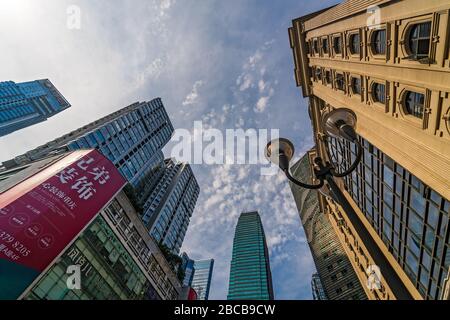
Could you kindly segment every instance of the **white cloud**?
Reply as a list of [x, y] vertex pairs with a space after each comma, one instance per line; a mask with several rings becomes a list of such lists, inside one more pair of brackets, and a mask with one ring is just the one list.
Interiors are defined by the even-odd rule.
[[260, 81], [259, 79], [258, 85], [259, 91], [261, 94], [264, 90], [266, 86], [266, 84], [262, 78]]
[[182, 103], [183, 106], [192, 105], [196, 103], [198, 99], [199, 95], [198, 91], [201, 86], [203, 85], [203, 81], [199, 80], [194, 83], [192, 90], [186, 97]]
[[255, 111], [256, 112], [264, 112], [268, 104], [270, 96], [264, 96], [259, 98], [256, 104]]
[[239, 88], [240, 91], [244, 91], [248, 89], [253, 86], [253, 77], [249, 74], [242, 74], [237, 80], [237, 84], [240, 85]]
[[[1, 160], [5, 160], [136, 101], [144, 101], [158, 96], [162, 98], [175, 127], [191, 128], [193, 119], [205, 119], [205, 127], [231, 128], [237, 126], [251, 127], [257, 125], [263, 128], [280, 125], [264, 119], [270, 115], [270, 103], [276, 101], [274, 74], [281, 70], [285, 74], [291, 72], [291, 54], [287, 47], [270, 49], [274, 41], [267, 41], [263, 46], [257, 36], [242, 42], [246, 33], [233, 24], [228, 24], [229, 19], [246, 19], [249, 12], [237, 3], [220, 2], [230, 12], [226, 19], [217, 10], [217, 3], [204, 1], [200, 11], [196, 0], [187, 4], [171, 0], [119, 1], [113, 6], [106, 6], [94, 1], [79, 1], [82, 12], [82, 28], [78, 31], [69, 31], [65, 26], [67, 0], [31, 1], [11, 0], [10, 3], [20, 3], [16, 14], [7, 17], [0, 12], [0, 28], [9, 31], [2, 35], [0, 46], [2, 80], [26, 81], [42, 77], [49, 78], [74, 106], [45, 122], [0, 139]], [[295, 258], [286, 263], [292, 272], [290, 282], [282, 282], [284, 275], [274, 279], [274, 283], [284, 283], [277, 291], [292, 285], [292, 291], [285, 293], [284, 297], [295, 297], [306, 294], [299, 292], [305, 284], [309, 295], [310, 260], [300, 261], [296, 255], [309, 257], [300, 225], [298, 215], [285, 179], [281, 176], [265, 177], [259, 176], [259, 166], [192, 166], [201, 186], [201, 193], [184, 242], [184, 249], [194, 258], [216, 258], [211, 298], [225, 298], [235, 225], [240, 213], [247, 210], [258, 210], [261, 215], [270, 247], [272, 262], [282, 261], [287, 253]], [[261, 97], [270, 97], [264, 104], [265, 112], [252, 113]], [[308, 115], [286, 107], [286, 112], [301, 120]], [[287, 88], [294, 83], [289, 77], [280, 77], [280, 87]], [[230, 39], [229, 34], [233, 34], [232, 46], [224, 45], [222, 39]], [[297, 90], [284, 96], [298, 99]], [[281, 263], [272, 270], [276, 274], [283, 267]], [[260, 25], [248, 32], [262, 32]], [[284, 59], [273, 60], [273, 52]], [[305, 269], [299, 269], [297, 260], [304, 264]], [[206, 85], [215, 90], [204, 90]], [[180, 108], [183, 102], [189, 107]]]

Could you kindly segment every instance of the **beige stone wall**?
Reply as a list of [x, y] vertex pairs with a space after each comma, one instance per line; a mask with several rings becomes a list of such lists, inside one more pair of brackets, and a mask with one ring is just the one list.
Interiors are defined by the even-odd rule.
[[[295, 19], [289, 33], [291, 45], [293, 50], [297, 85], [302, 87], [303, 95], [310, 98], [310, 109], [318, 152], [325, 157], [320, 121], [322, 114], [333, 108], [346, 107], [352, 109], [358, 117], [357, 133], [369, 141], [445, 198], [450, 199], [450, 30], [450, 0], [361, 1], [353, 0], [341, 4], [317, 15]], [[345, 215], [340, 208], [333, 207], [323, 198], [320, 203], [329, 214], [334, 227], [349, 255], [361, 281], [367, 278], [361, 267], [370, 262], [370, 253], [364, 251], [364, 246], [352, 230], [351, 222], [345, 220]], [[412, 60], [408, 44], [408, 37], [412, 24], [431, 21], [431, 33], [428, 59]], [[420, 295], [358, 208], [354, 205], [356, 211], [414, 298], [421, 299]], [[424, 113], [421, 118], [408, 114], [404, 102], [407, 90], [424, 94]], [[386, 30], [386, 53], [382, 55], [373, 54], [372, 45], [372, 34], [381, 28]], [[374, 83], [384, 84], [386, 89], [385, 103], [376, 102], [374, 98]], [[385, 290], [369, 297], [375, 299], [396, 299], [385, 282]], [[358, 34], [361, 40], [359, 53], [353, 54], [349, 44], [353, 34]], [[351, 84], [353, 77], [361, 80], [361, 94], [355, 93]], [[342, 51], [337, 53], [333, 47], [335, 37], [342, 39]], [[370, 5], [378, 5], [377, 23], [373, 23], [374, 13], [367, 10]], [[343, 90], [338, 90], [336, 80], [339, 74], [345, 79]], [[318, 106], [318, 98], [326, 102], [325, 106]], [[324, 39], [328, 44], [328, 51], [323, 47]], [[327, 70], [330, 78], [328, 83], [325, 78]], [[315, 76], [319, 71], [321, 76]]]

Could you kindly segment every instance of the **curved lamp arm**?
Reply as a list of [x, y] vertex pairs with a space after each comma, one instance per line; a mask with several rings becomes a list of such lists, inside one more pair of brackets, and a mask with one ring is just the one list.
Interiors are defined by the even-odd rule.
[[357, 148], [357, 153], [356, 158], [354, 162], [346, 171], [341, 173], [337, 173], [334, 168], [331, 168], [330, 171], [333, 176], [338, 177], [343, 177], [348, 175], [353, 171], [355, 170], [361, 160], [362, 156], [362, 146], [358, 140], [356, 138], [353, 142], [356, 144]]
[[284, 171], [287, 177], [290, 181], [298, 186], [308, 189], [320, 189], [324, 184], [324, 180], [322, 179], [320, 179], [319, 184], [315, 185], [307, 184], [297, 180], [290, 174], [289, 169], [286, 169], [282, 171]]

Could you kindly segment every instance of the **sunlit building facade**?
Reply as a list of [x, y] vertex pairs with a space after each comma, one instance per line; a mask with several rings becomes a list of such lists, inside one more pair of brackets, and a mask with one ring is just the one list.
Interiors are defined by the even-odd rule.
[[270, 266], [269, 255], [262, 223], [258, 212], [247, 212], [241, 214], [236, 227], [233, 244], [233, 249], [230, 272], [229, 288], [227, 300], [273, 300], [274, 296], [272, 282], [272, 278]]
[[[112, 161], [122, 174], [137, 190], [138, 194], [145, 192], [148, 183], [153, 183], [153, 170], [164, 161], [164, 157], [161, 150], [170, 139], [174, 130], [160, 97], [147, 102], [137, 102], [49, 142], [11, 160], [3, 162], [2, 166], [6, 168], [20, 164], [25, 164], [31, 161], [44, 157], [48, 154], [87, 148], [95, 148]], [[147, 184], [146, 180], [150, 180]]]
[[64, 97], [48, 79], [26, 82], [16, 83], [12, 81], [0, 82], [0, 137], [21, 129], [44, 121], [71, 106]]
[[337, 181], [353, 208], [352, 212], [345, 212], [331, 198], [320, 195], [319, 202], [322, 210], [329, 215], [330, 221], [346, 252], [361, 283], [367, 283], [373, 265], [380, 268], [379, 284], [368, 289], [364, 286], [369, 299], [448, 299], [450, 248], [448, 227], [450, 204], [450, 107], [450, 56], [449, 17], [450, 1], [434, 0], [427, 1], [408, 0], [404, 1], [347, 1], [328, 9], [295, 19], [289, 33], [294, 56], [296, 81], [304, 96], [309, 99], [309, 112], [313, 126], [317, 152], [322, 158], [332, 160], [341, 171], [355, 159], [355, 146], [338, 139], [326, 138], [320, 123], [324, 114], [335, 108], [345, 107], [354, 111], [357, 117], [356, 130], [363, 148], [363, 158], [357, 169], [351, 175]]
[[162, 102], [159, 97], [148, 102], [138, 102], [124, 108], [32, 150], [2, 164], [0, 171], [19, 165], [25, 164], [48, 155], [78, 149], [95, 148], [113, 162], [123, 176], [130, 182], [135, 205], [140, 212], [141, 216], [151, 235], [155, 237], [156, 241], [164, 243], [172, 250], [178, 253], [182, 243], [199, 194], [199, 187], [191, 169], [188, 164], [176, 164], [170, 159], [165, 161], [162, 149], [170, 139], [174, 129]]

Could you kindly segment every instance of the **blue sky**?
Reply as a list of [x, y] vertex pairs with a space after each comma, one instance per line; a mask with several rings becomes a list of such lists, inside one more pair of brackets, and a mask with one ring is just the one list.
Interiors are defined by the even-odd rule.
[[[295, 144], [297, 158], [313, 145], [306, 104], [293, 78], [293, 62], [287, 30], [293, 18], [333, 5], [337, 1], [199, 0], [116, 1], [96, 0], [0, 0], [0, 28], [2, 35], [0, 46], [0, 80], [25, 81], [48, 77], [72, 104], [72, 108], [43, 123], [0, 138], [1, 162], [131, 103], [161, 96], [175, 128], [193, 129], [193, 121], [202, 120], [204, 125], [222, 130], [237, 128], [280, 128], [280, 135], [291, 139]], [[201, 188], [201, 193], [182, 249], [195, 259], [215, 258], [215, 267], [210, 299], [226, 299], [234, 228], [241, 211], [259, 210], [262, 218], [269, 247], [276, 299], [311, 299], [310, 281], [314, 266], [286, 179], [281, 175], [269, 177], [261, 176], [258, 165], [192, 165]], [[81, 9], [81, 29], [67, 29], [67, 7], [73, 4]]]

